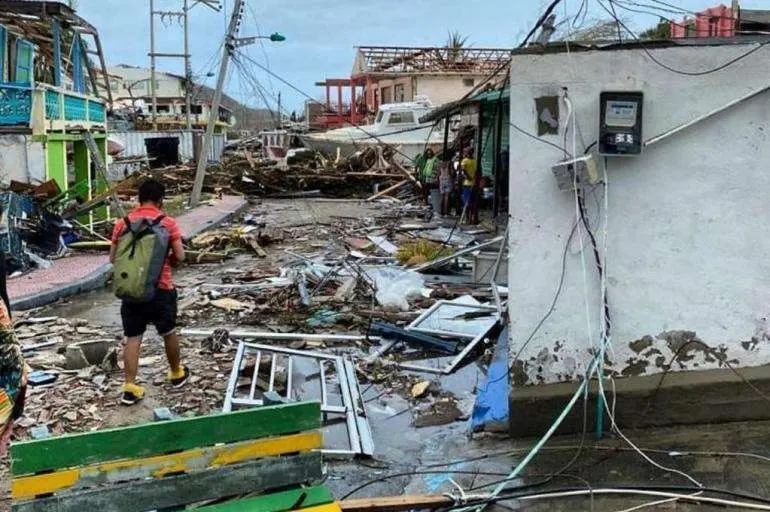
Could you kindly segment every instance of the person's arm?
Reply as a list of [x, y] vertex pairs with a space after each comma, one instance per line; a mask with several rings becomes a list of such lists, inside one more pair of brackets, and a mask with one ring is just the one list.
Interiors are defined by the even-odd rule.
[[169, 230], [169, 235], [171, 255], [170, 261], [173, 265], [177, 265], [183, 263], [186, 257], [183, 242], [181, 230], [178, 225], [173, 219], [169, 219], [170, 223], [167, 227]]
[[110, 248], [109, 253], [109, 262], [114, 264], [116, 256], [117, 246], [118, 241], [123, 228], [122, 226], [123, 222], [122, 220], [118, 220], [115, 225], [112, 235]]
[[181, 237], [172, 242], [171, 245], [172, 257], [173, 255], [172, 262], [177, 264], [184, 262], [186, 256], [185, 251]]

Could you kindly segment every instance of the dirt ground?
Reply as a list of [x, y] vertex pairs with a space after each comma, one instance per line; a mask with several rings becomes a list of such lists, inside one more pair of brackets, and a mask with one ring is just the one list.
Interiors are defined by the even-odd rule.
[[[486, 492], [517, 465], [535, 440], [513, 440], [494, 434], [470, 435], [466, 419], [485, 370], [483, 357], [448, 376], [408, 373], [402, 378], [361, 383], [375, 446], [375, 457], [354, 461], [329, 461], [326, 484], [338, 499], [352, 492], [352, 497], [397, 495], [403, 493], [444, 493], [456, 491], [455, 483], [469, 492]], [[267, 247], [264, 259], [246, 252], [222, 264], [189, 265], [176, 274], [181, 304], [193, 304], [180, 312], [182, 326], [240, 325], [248, 328], [293, 331], [307, 330], [308, 311], [297, 312], [296, 303], [284, 297], [269, 300], [251, 312], [221, 312], [193, 293], [200, 282], [217, 283], [248, 272], [271, 272], [296, 260], [292, 254], [332, 251], [331, 242], [367, 225], [392, 221], [376, 217], [389, 214], [386, 208], [352, 201], [274, 200], [253, 205], [248, 213], [274, 227], [287, 230], [284, 241]], [[179, 416], [205, 414], [221, 410], [224, 390], [232, 363], [233, 353], [200, 354], [200, 340], [184, 340], [183, 356], [196, 378], [180, 392], [169, 389], [163, 382], [166, 370], [161, 341], [151, 332], [143, 345], [140, 377], [147, 390], [147, 399], [132, 408], [118, 406], [122, 372], [93, 373], [63, 375], [50, 389], [32, 389], [26, 417], [31, 427], [44, 418], [54, 432], [70, 432], [152, 421], [152, 410], [157, 407], [168, 407]], [[642, 448], [658, 450], [649, 456], [664, 467], [687, 472], [705, 485], [764, 496], [770, 495], [770, 445], [770, 423], [757, 422], [625, 432]], [[691, 483], [671, 470], [662, 470], [645, 461], [624, 442], [611, 434], [596, 442], [590, 434], [581, 443], [581, 436], [556, 437], [544, 448], [513, 487], [526, 486], [526, 492], [621, 485], [687, 486]], [[103, 337], [120, 339], [119, 305], [109, 290], [99, 290], [33, 311], [35, 317], [51, 316], [84, 320]], [[617, 511], [646, 502], [626, 496], [609, 499], [597, 496], [538, 502], [508, 500], [495, 510], [559, 510]], [[431, 415], [438, 418], [435, 425], [416, 428], [428, 402], [434, 404], [443, 396], [452, 396], [452, 413]], [[357, 319], [356, 305], [337, 324], [320, 329], [329, 332], [360, 333], [366, 330]], [[7, 460], [0, 463], [0, 511], [9, 510]], [[411, 399], [408, 384], [423, 380], [431, 381], [430, 397]], [[696, 506], [667, 504], [649, 509], [688, 510]], [[362, 355], [374, 347], [356, 345], [344, 349]], [[28, 438], [27, 426], [18, 428], [18, 438]], [[514, 421], [527, 421], [513, 410]], [[284, 308], [285, 314], [277, 317], [275, 308]], [[90, 413], [85, 406], [97, 406]], [[740, 454], [757, 453], [759, 457]]]

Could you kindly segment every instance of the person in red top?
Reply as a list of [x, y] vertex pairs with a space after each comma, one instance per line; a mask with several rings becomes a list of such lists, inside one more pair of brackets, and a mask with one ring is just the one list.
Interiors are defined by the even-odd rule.
[[[190, 375], [189, 369], [180, 363], [180, 341], [176, 329], [177, 305], [177, 294], [172, 279], [171, 265], [184, 261], [185, 255], [180, 228], [175, 220], [163, 213], [162, 206], [165, 188], [160, 182], [150, 179], [140, 185], [138, 193], [139, 204], [127, 216], [130, 221], [143, 218], [153, 221], [162, 216], [161, 224], [169, 233], [170, 250], [162, 268], [155, 296], [151, 301], [144, 303], [123, 302], [121, 306], [121, 316], [126, 343], [124, 350], [125, 382], [123, 389], [122, 404], [133, 405], [144, 397], [144, 389], [136, 384], [140, 349], [144, 332], [149, 324], [153, 324], [159, 335], [163, 337], [166, 355], [170, 366], [168, 378], [172, 386], [178, 388], [184, 386]], [[125, 223], [122, 219], [117, 221], [113, 231], [110, 253], [110, 262], [114, 263], [118, 241], [125, 228]]]

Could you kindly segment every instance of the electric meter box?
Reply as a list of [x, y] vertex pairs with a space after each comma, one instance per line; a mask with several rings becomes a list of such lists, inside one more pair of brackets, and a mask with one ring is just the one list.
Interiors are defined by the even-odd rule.
[[599, 154], [606, 156], [631, 156], [640, 155], [642, 148], [643, 92], [613, 92], [607, 91], [600, 94]]

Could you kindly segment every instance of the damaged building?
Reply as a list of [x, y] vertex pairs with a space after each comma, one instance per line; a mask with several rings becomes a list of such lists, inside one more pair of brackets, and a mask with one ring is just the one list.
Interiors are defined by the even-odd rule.
[[91, 172], [91, 158], [84, 136], [87, 131], [92, 135], [102, 155], [106, 156], [106, 105], [111, 99], [106, 79], [104, 60], [97, 30], [65, 4], [39, 1], [16, 2], [0, 1], [0, 67], [2, 71], [0, 102], [0, 149], [0, 174], [5, 184], [13, 180], [28, 183], [55, 181], [61, 191], [71, 190], [84, 202], [106, 189], [106, 183]]
[[393, 47], [361, 46], [357, 50], [350, 78], [329, 78], [315, 85], [325, 88], [325, 103], [311, 101], [306, 104], [306, 117], [311, 127], [336, 127], [348, 123], [359, 124], [374, 121], [373, 116], [383, 104], [415, 101], [421, 98], [427, 98], [435, 105], [441, 105], [459, 99], [476, 90], [492, 73], [499, 72], [507, 65], [511, 50], [504, 48]]
[[[733, 371], [738, 368], [761, 388], [766, 387], [770, 359], [765, 221], [768, 118], [765, 36], [720, 39], [682, 39], [659, 43], [653, 48], [630, 42], [603, 46], [552, 44], [543, 50], [519, 50], [513, 57], [510, 99], [510, 210], [511, 234], [509, 267], [512, 385], [512, 410], [532, 410], [532, 421], [511, 423], [515, 434], [530, 435], [544, 431], [595, 365], [617, 388], [617, 421], [622, 427], [766, 418], [766, 409]], [[655, 414], [638, 416], [652, 394]], [[566, 424], [578, 430], [579, 415], [573, 411]], [[595, 377], [589, 389], [596, 391]]]

